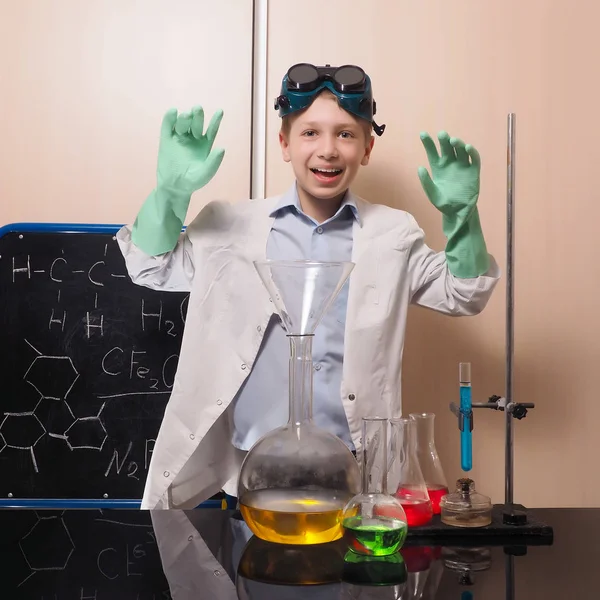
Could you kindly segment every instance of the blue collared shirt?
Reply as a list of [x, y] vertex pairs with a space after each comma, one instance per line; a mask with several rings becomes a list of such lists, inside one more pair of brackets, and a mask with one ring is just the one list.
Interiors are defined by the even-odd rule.
[[[289, 412], [289, 341], [278, 317], [274, 314], [265, 332], [262, 344], [251, 372], [234, 399], [232, 408], [233, 444], [243, 450], [248, 450], [261, 437], [269, 431], [287, 423]], [[347, 194], [336, 214], [320, 224], [302, 212], [295, 184], [282, 198], [271, 214], [275, 219], [267, 241], [266, 255], [269, 260], [289, 260], [351, 261], [353, 238], [352, 232], [353, 223], [361, 219], [351, 194]], [[317, 329], [313, 341], [313, 419], [315, 424], [336, 435], [353, 451], [354, 447], [341, 398], [342, 367], [344, 352], [344, 335], [349, 285], [347, 281], [334, 303], [324, 316]]]

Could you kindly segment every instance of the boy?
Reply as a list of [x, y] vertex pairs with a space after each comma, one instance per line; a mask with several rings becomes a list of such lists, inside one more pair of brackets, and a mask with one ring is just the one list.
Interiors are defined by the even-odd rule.
[[349, 190], [360, 167], [368, 165], [374, 142], [371, 129], [380, 136], [385, 128], [372, 121], [375, 110], [369, 77], [357, 66], [337, 68], [299, 64], [287, 71], [276, 105], [283, 122], [279, 137], [283, 158], [292, 165], [296, 181], [283, 196], [235, 204], [210, 202], [181, 234], [191, 194], [212, 179], [223, 159], [223, 150], [211, 149], [223, 114], [218, 112], [203, 135], [203, 114], [200, 107], [185, 115], [169, 110], [163, 121], [158, 161], [158, 185], [145, 202], [133, 226], [122, 228], [117, 237], [133, 282], [153, 288], [191, 292], [177, 375], [154, 451], [142, 504], [142, 508], [191, 508], [222, 489], [235, 496], [239, 468], [247, 450], [266, 432], [287, 422], [288, 342], [252, 262], [259, 259], [351, 260], [356, 264], [349, 281], [322, 321], [314, 343], [314, 422], [339, 436], [352, 450], [359, 446], [361, 417], [368, 414], [401, 415], [400, 391], [401, 365], [407, 309], [410, 302], [451, 315], [472, 315], [482, 311], [499, 277], [497, 264], [487, 253], [477, 211], [480, 163], [476, 150], [459, 140], [440, 133], [441, 158], [429, 136], [421, 134], [433, 176], [421, 167], [418, 174], [428, 198], [442, 212], [447, 244], [444, 252], [436, 253], [425, 245], [423, 232], [409, 213], [364, 201]]

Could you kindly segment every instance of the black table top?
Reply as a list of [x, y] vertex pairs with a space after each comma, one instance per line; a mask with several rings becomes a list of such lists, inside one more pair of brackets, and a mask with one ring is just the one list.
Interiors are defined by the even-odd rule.
[[[356, 564], [344, 559], [346, 549], [342, 542], [303, 548], [267, 544], [252, 536], [237, 512], [202, 508], [194, 511], [67, 510], [62, 511], [0, 510], [1, 542], [1, 598], [37, 600], [181, 600], [290, 599], [331, 600], [369, 599], [436, 600], [528, 600], [562, 598], [592, 599], [599, 598], [596, 570], [600, 564], [600, 509], [538, 509], [531, 512], [536, 519], [553, 527], [554, 539], [540, 544], [521, 539], [509, 546], [503, 538], [445, 541], [445, 545], [432, 545], [436, 540], [412, 535], [401, 552], [405, 563], [392, 560]], [[386, 580], [387, 585], [372, 585]]]

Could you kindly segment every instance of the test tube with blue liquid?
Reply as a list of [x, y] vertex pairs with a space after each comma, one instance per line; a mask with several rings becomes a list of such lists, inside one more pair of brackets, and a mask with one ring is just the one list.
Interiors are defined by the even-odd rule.
[[460, 402], [460, 412], [462, 416], [461, 441], [461, 467], [463, 471], [467, 472], [472, 469], [472, 404], [471, 381], [471, 363], [459, 363], [459, 370]]

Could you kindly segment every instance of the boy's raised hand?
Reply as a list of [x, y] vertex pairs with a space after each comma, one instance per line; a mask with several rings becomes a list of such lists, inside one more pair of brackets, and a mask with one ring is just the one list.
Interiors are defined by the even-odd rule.
[[457, 138], [450, 136], [443, 130], [438, 136], [441, 153], [438, 153], [435, 143], [427, 133], [421, 133], [421, 139], [426, 152], [431, 170], [431, 176], [425, 167], [419, 167], [418, 174], [424, 191], [434, 206], [447, 217], [457, 216], [470, 212], [477, 202], [480, 185], [480, 156], [476, 149]]
[[204, 134], [204, 113], [202, 107], [196, 106], [191, 112], [178, 114], [176, 109], [169, 109], [162, 120], [157, 169], [157, 185], [147, 198], [139, 212], [133, 225], [131, 234], [133, 243], [148, 255], [155, 256], [171, 251], [176, 246], [189, 206], [192, 194], [207, 184], [216, 173], [223, 159], [224, 149], [213, 149], [213, 145], [223, 114], [222, 109], [216, 112]]
[[212, 149], [223, 115], [222, 109], [215, 112], [205, 133], [204, 130], [204, 112], [201, 106], [195, 106], [191, 112], [178, 113], [176, 109], [170, 109], [165, 115], [162, 122], [157, 169], [158, 186], [191, 196], [191, 194], [204, 186], [213, 178], [220, 166], [224, 156], [224, 149]]
[[421, 133], [421, 139], [430, 164], [431, 176], [425, 167], [419, 167], [418, 174], [423, 188], [430, 201], [442, 214], [443, 231], [447, 239], [445, 252], [449, 270], [455, 276], [461, 278], [474, 278], [486, 273], [490, 265], [490, 259], [482, 232], [477, 205], [480, 188], [480, 156], [476, 149], [457, 138], [452, 138], [443, 130], [438, 135], [441, 154], [438, 153], [435, 143], [427, 133]]

